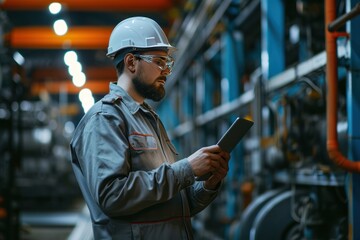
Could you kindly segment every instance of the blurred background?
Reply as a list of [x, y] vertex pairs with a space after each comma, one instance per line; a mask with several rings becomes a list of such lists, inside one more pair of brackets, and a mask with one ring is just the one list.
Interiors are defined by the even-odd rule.
[[286, 240], [305, 239], [360, 239], [360, 194], [359, 189], [360, 129], [356, 123], [360, 117], [360, 0], [135, 0], [67, 0], [55, 2], [47, 0], [0, 0], [0, 239], [23, 240], [61, 239], [78, 240], [93, 239], [88, 211], [74, 178], [70, 163], [69, 143], [74, 129], [85, 112], [109, 91], [109, 83], [116, 81], [116, 73], [110, 60], [105, 56], [109, 37], [113, 27], [123, 19], [133, 16], [147, 16], [157, 21], [165, 31], [170, 41], [178, 50], [174, 55], [176, 61], [173, 73], [166, 82], [167, 94], [163, 101], [151, 104], [159, 114], [181, 157], [185, 157], [202, 146], [215, 144], [237, 116], [254, 120], [254, 126], [232, 153], [231, 167], [219, 197], [204, 211], [193, 219], [193, 227], [196, 239]]

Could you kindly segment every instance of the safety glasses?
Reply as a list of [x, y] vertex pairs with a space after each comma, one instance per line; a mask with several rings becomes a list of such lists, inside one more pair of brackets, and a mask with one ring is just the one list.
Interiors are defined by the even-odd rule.
[[134, 54], [134, 56], [143, 60], [148, 63], [153, 63], [162, 71], [169, 69], [169, 74], [171, 74], [173, 66], [174, 66], [174, 59], [170, 56], [151, 55], [146, 55]]

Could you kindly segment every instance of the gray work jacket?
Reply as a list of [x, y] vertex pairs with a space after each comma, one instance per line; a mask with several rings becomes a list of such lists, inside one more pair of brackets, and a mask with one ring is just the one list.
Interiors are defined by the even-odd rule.
[[217, 191], [210, 191], [204, 188], [202, 182], [195, 181], [191, 167], [186, 159], [176, 161], [176, 150], [170, 141], [162, 124], [156, 113], [147, 104], [139, 105], [120, 87], [111, 82], [109, 94], [95, 104], [84, 116], [77, 126], [70, 144], [72, 157], [72, 166], [77, 180], [85, 200], [90, 211], [95, 239], [173, 239], [193, 239], [191, 227], [191, 217], [206, 207], [217, 196]]

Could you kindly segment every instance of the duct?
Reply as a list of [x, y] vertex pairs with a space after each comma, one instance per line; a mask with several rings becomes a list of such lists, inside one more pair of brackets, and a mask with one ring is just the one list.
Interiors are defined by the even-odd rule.
[[[360, 161], [352, 161], [348, 159], [339, 151], [339, 147], [337, 129], [337, 108], [338, 92], [337, 85], [338, 81], [337, 62], [337, 54], [336, 50], [337, 46], [336, 42], [338, 34], [334, 34], [329, 31], [326, 31], [326, 53], [327, 58], [326, 73], [327, 85], [328, 89], [327, 98], [327, 149], [330, 159], [337, 165], [343, 169], [352, 172], [360, 173]], [[335, 20], [336, 12], [336, 0], [325, 0], [325, 23], [329, 26], [330, 30], [335, 30], [339, 28], [342, 23], [360, 13], [358, 4], [355, 9], [346, 14], [338, 20]]]

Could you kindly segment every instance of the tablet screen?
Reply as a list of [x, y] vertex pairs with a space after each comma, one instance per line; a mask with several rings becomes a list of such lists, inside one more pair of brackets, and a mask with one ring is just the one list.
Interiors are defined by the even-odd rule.
[[[218, 145], [219, 145], [221, 149], [230, 153], [239, 142], [253, 125], [254, 123], [253, 121], [238, 117], [224, 134], [220, 139], [217, 144]], [[211, 173], [209, 173], [202, 176], [196, 178], [197, 181], [203, 181], [208, 179], [211, 175]]]
[[233, 149], [253, 125], [253, 121], [242, 118], [237, 118], [217, 143], [221, 148], [221, 149], [230, 153]]

